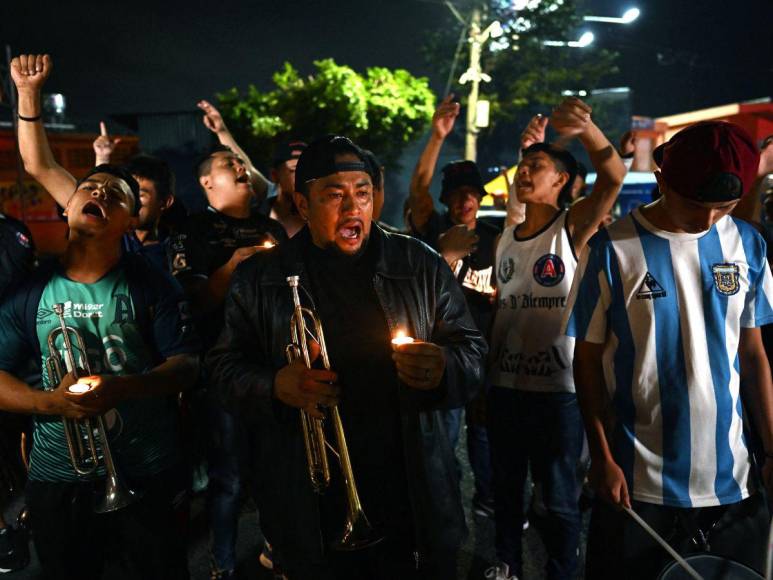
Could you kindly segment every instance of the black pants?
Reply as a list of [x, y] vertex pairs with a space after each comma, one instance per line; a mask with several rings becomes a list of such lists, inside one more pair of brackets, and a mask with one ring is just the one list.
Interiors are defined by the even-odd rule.
[[46, 580], [99, 580], [102, 576], [106, 556], [119, 557], [129, 568], [132, 578], [147, 580], [175, 580], [188, 578], [186, 543], [175, 506], [179, 501], [185, 483], [176, 469], [133, 484], [133, 488], [144, 491], [142, 498], [130, 506], [109, 514], [96, 514], [93, 509], [95, 493], [102, 493], [104, 482], [84, 483], [28, 482], [26, 492], [35, 546]]
[[[632, 508], [682, 556], [709, 551], [713, 554], [735, 560], [761, 572], [763, 568], [768, 528], [768, 511], [763, 495], [759, 493], [743, 501], [733, 504], [703, 508], [675, 508], [634, 501]], [[653, 580], [673, 558], [628, 515], [599, 500], [593, 506], [588, 542], [585, 579], [592, 580], [612, 578], [623, 580]]]

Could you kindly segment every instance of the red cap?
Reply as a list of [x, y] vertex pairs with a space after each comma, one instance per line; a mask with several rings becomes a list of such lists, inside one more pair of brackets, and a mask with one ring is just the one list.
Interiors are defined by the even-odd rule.
[[676, 133], [671, 139], [654, 150], [653, 157], [669, 187], [680, 195], [703, 202], [713, 202], [732, 201], [738, 199], [750, 190], [756, 178], [759, 164], [759, 153], [751, 136], [739, 126], [723, 121], [703, 121], [690, 126]]

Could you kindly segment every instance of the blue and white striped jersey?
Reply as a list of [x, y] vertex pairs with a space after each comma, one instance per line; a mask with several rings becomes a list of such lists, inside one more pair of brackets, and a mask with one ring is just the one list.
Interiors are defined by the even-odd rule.
[[750, 460], [744, 438], [739, 386], [738, 346], [741, 329], [773, 323], [773, 282], [766, 258], [765, 241], [748, 223], [726, 216], [705, 233], [677, 234], [656, 229], [637, 210], [593, 236], [581, 260], [568, 302], [564, 321], [566, 333], [578, 339], [604, 345], [604, 373], [616, 420], [611, 439], [614, 457], [624, 472], [634, 499], [668, 506], [697, 507], [734, 503], [747, 497]]

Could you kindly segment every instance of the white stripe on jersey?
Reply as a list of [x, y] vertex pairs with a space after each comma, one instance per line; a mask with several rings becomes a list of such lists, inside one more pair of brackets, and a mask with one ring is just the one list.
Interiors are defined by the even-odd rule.
[[[635, 359], [633, 372], [636, 394], [635, 461], [633, 471], [633, 491], [637, 500], [662, 503], [662, 496], [656, 488], [642, 495], [637, 490], [652, 488], [647, 483], [661, 478], [662, 458], [660, 454], [662, 447], [662, 417], [656, 412], [660, 407], [660, 389], [657, 370], [653, 300], [638, 300], [634, 299], [641, 283], [641, 277], [622, 275], [623, 296], [634, 298], [628, 302], [628, 317], [638, 323], [632, 335], [636, 353], [647, 353]], [[632, 220], [621, 220], [616, 228], [610, 228], [609, 232], [621, 273], [638, 272], [646, 260], [640, 241]]]
[[[740, 328], [733, 321], [741, 319], [746, 301], [735, 300], [728, 303], [728, 309], [725, 321], [725, 335], [726, 353], [730, 370], [730, 380], [729, 387], [733, 408], [738, 406], [740, 395], [740, 377], [736, 369], [735, 363], [740, 337]], [[733, 412], [731, 427], [728, 436], [728, 442], [734, 457], [734, 468], [733, 477], [743, 490], [749, 474], [749, 456], [746, 446], [733, 446], [732, 441], [742, 440], [743, 434], [743, 424], [741, 416]], [[726, 263], [748, 263], [741, 239], [741, 235], [735, 222], [731, 220], [723, 220], [717, 224], [723, 256]], [[741, 284], [749, 284], [748, 268], [740, 272], [741, 276], [748, 279]], [[768, 296], [773, 296], [772, 287], [765, 291]], [[764, 281], [770, 284], [770, 276], [765, 276]]]

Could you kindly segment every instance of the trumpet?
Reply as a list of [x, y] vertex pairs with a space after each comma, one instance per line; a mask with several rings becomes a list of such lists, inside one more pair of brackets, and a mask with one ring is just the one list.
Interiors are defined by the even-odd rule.
[[[327, 452], [328, 448], [337, 457], [340, 465], [346, 497], [346, 511], [343, 531], [332, 547], [337, 550], [346, 551], [361, 549], [380, 542], [383, 538], [377, 534], [370, 524], [364, 512], [358, 494], [339, 410], [336, 405], [329, 408], [329, 414], [337, 445], [337, 450], [327, 441], [324, 430], [324, 419], [313, 417], [301, 409], [300, 415], [310, 479], [315, 493], [322, 494], [330, 485], [330, 471]], [[321, 361], [325, 369], [331, 369], [323, 331], [320, 319], [314, 311], [301, 305], [298, 288], [299, 284], [299, 276], [289, 276], [287, 281], [291, 289], [294, 305], [294, 311], [290, 321], [291, 342], [286, 348], [286, 354], [289, 364], [302, 358], [308, 368], [312, 368], [307, 335], [319, 344]]]
[[[122, 479], [116, 467], [108, 440], [106, 427], [103, 416], [80, 420], [62, 418], [65, 439], [71, 463], [76, 473], [81, 476], [94, 475], [102, 463], [104, 465], [106, 477], [104, 494], [95, 507], [96, 513], [105, 513], [118, 510], [129, 505], [141, 497], [139, 493], [129, 488]], [[87, 356], [86, 346], [83, 336], [78, 329], [67, 325], [64, 318], [64, 304], [58, 303], [52, 307], [59, 320], [59, 327], [52, 330], [47, 337], [49, 354], [45, 362], [51, 391], [64, 379], [68, 365], [76, 378], [92, 375]], [[59, 336], [63, 337], [65, 361], [63, 361], [56, 346], [56, 341]], [[74, 346], [82, 353], [82, 361], [80, 367], [76, 360]], [[100, 458], [97, 440], [103, 454]]]

